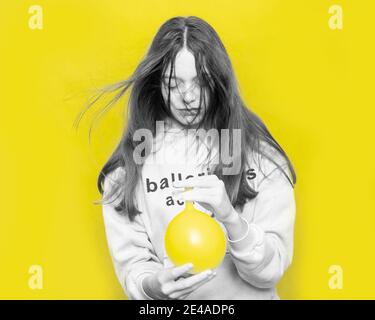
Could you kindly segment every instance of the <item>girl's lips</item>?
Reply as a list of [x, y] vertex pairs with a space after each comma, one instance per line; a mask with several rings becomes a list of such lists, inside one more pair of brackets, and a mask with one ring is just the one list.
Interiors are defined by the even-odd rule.
[[198, 113], [196, 112], [183, 112], [180, 114], [184, 117], [194, 117], [198, 116]]
[[180, 112], [187, 114], [197, 114], [199, 110], [198, 108], [194, 108], [190, 109], [179, 109], [179, 113]]

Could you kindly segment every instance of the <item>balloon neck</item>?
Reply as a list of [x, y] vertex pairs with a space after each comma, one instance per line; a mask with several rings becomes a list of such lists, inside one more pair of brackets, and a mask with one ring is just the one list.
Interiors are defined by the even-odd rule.
[[195, 210], [195, 208], [193, 204], [193, 201], [186, 201], [185, 211], [186, 210]]

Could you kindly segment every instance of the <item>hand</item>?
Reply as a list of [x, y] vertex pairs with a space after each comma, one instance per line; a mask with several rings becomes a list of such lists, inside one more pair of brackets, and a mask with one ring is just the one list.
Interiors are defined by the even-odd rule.
[[[216, 175], [212, 174], [212, 175], [203, 176], [191, 178], [183, 181], [177, 181], [173, 183], [173, 186], [181, 189], [177, 189], [172, 193], [180, 200], [196, 201], [206, 209], [213, 212], [218, 220], [224, 222], [232, 218], [235, 211], [230, 201], [223, 181], [219, 179]], [[186, 191], [181, 188], [193, 188], [193, 191]]]
[[147, 295], [158, 300], [179, 299], [183, 299], [199, 287], [213, 278], [216, 274], [209, 269], [202, 272], [184, 277], [184, 275], [188, 270], [192, 268], [192, 264], [186, 264], [181, 266], [165, 268], [144, 279], [143, 283], [143, 287]]

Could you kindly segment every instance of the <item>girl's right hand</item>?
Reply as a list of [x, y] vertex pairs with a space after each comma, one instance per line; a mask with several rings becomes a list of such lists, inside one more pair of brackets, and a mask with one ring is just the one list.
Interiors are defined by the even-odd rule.
[[213, 278], [216, 274], [209, 269], [199, 273], [185, 277], [185, 273], [192, 268], [192, 264], [186, 264], [181, 266], [165, 268], [144, 279], [143, 284], [143, 289], [147, 295], [157, 300], [183, 299], [199, 287]]

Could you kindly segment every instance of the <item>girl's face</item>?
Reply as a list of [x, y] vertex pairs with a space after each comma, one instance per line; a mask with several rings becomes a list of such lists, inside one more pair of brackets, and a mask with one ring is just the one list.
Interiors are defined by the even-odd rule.
[[[204, 99], [200, 96], [201, 86], [197, 77], [195, 62], [195, 58], [193, 54], [185, 48], [183, 48], [177, 53], [175, 61], [175, 78], [172, 71], [170, 86], [170, 101], [171, 111], [175, 118], [179, 120], [181, 123], [193, 125], [198, 124], [203, 117], [207, 107], [209, 97], [207, 91], [202, 88], [202, 92], [205, 96]], [[162, 94], [166, 104], [168, 100], [168, 86], [170, 70], [171, 65], [169, 64], [162, 79]], [[201, 109], [199, 110], [200, 97], [202, 100], [201, 103]]]

